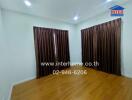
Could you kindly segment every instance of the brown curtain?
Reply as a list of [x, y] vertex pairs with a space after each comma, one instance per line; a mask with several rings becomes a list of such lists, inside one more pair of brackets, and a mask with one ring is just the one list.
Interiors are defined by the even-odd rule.
[[38, 27], [34, 27], [34, 35], [35, 47], [36, 55], [37, 71], [37, 78], [39, 78], [43, 76], [48, 75], [52, 73], [55, 68], [55, 70], [64, 69], [66, 67], [67, 67], [70, 65], [66, 66], [56, 65], [57, 62], [68, 62], [70, 61], [69, 52], [68, 34], [68, 31], [62, 30], [53, 29], [47, 28]]
[[62, 63], [66, 64], [65, 65], [61, 66], [58, 66], [60, 70], [66, 68], [70, 67], [70, 58], [69, 47], [68, 32], [69, 31], [61, 30], [54, 30], [54, 31], [56, 38], [57, 52], [58, 50], [57, 55], [57, 59], [56, 57], [57, 61], [57, 62]]
[[81, 30], [82, 42], [82, 61], [84, 65], [85, 66], [86, 66], [86, 62], [97, 62], [100, 64], [97, 66], [91, 66], [97, 69], [102, 71], [119, 75], [121, 75], [120, 55], [120, 48], [121, 30], [121, 19], [117, 19], [115, 20], [98, 25], [85, 29]]
[[85, 65], [85, 64], [89, 67], [93, 67], [86, 64], [88, 62], [93, 62], [94, 61], [93, 57], [94, 59], [93, 52], [93, 31], [94, 33], [93, 28], [91, 28], [87, 29], [81, 30], [82, 35], [81, 33], [82, 41], [82, 60], [84, 67]]
[[44, 28], [38, 27], [34, 27], [34, 32], [35, 46], [36, 54], [37, 70], [37, 78], [50, 74], [51, 74], [54, 67], [55, 66], [51, 66], [50, 64], [50, 66], [45, 64], [46, 65], [42, 65], [42, 63], [46, 63], [55, 62], [54, 48], [53, 35], [52, 37], [53, 30], [51, 29]]

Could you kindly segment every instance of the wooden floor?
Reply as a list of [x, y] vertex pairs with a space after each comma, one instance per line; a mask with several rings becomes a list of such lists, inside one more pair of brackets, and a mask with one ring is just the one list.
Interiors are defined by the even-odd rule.
[[127, 78], [109, 74], [91, 69], [87, 68], [71, 68], [71, 70], [78, 69], [88, 70], [87, 71], [88, 75], [51, 75], [44, 77], [40, 79], [35, 79], [18, 85], [14, 86], [11, 100], [132, 100], [132, 79]]

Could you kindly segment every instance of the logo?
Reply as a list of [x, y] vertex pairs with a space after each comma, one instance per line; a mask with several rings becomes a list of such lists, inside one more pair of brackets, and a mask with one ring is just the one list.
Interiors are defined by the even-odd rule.
[[124, 16], [124, 9], [126, 9], [118, 5], [116, 5], [110, 8], [111, 10], [111, 16]]

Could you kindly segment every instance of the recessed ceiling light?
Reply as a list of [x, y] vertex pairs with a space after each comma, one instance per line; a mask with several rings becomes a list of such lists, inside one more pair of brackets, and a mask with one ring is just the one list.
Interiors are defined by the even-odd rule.
[[73, 18], [75, 21], [78, 20], [79, 17], [77, 16], [76, 16]]
[[29, 0], [25, 0], [24, 2], [26, 6], [30, 7], [32, 5], [30, 1]]
[[111, 2], [113, 0], [106, 0], [106, 2]]

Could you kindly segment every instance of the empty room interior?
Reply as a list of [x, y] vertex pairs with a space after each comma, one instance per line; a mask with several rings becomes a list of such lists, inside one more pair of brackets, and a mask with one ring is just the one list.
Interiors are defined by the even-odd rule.
[[132, 0], [0, 0], [0, 100], [132, 100]]

